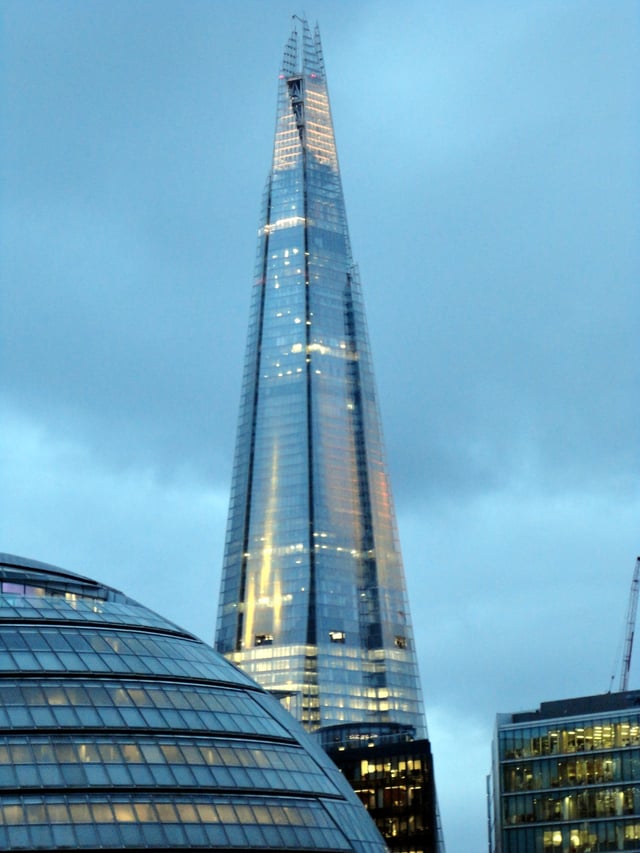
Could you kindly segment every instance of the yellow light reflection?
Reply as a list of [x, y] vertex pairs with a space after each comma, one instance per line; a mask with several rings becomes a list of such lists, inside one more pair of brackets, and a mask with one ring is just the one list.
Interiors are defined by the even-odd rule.
[[306, 225], [306, 218], [299, 216], [291, 216], [282, 218], [281, 218], [271, 223], [265, 224], [259, 231], [260, 234], [268, 234], [274, 231], [299, 226]]
[[[275, 531], [275, 521], [278, 504], [278, 482], [279, 451], [277, 443], [274, 443], [271, 466], [268, 497], [265, 512], [265, 525], [264, 534], [260, 539], [263, 544], [258, 557], [259, 561], [258, 573], [251, 572], [248, 581], [246, 601], [243, 644], [245, 649], [255, 646], [256, 616], [256, 608], [266, 609], [271, 608], [272, 613], [271, 634], [277, 638], [281, 629], [283, 597], [281, 579], [278, 572], [274, 572], [273, 554], [277, 550], [274, 546]], [[260, 630], [265, 630], [265, 625], [261, 619]]]

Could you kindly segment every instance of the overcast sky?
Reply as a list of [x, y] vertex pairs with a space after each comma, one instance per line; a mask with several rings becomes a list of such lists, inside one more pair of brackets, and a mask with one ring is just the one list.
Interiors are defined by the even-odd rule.
[[[320, 22], [354, 253], [359, 261], [417, 641], [448, 853], [484, 853], [486, 846], [485, 784], [495, 713], [533, 708], [541, 701], [607, 691], [620, 656], [625, 613], [639, 540], [638, 450], [640, 215], [640, 2], [582, 0], [306, 2], [307, 16]], [[114, 585], [211, 642], [213, 636], [260, 200], [271, 157], [279, 64], [295, 7], [280, 0], [217, 2], [4, 0], [2, 62], [2, 472], [0, 549], [50, 562]], [[640, 688], [640, 663], [635, 660], [630, 686]]]

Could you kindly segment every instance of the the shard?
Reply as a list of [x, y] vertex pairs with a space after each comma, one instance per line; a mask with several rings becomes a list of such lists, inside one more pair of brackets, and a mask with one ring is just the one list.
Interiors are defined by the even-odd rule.
[[276, 127], [272, 165], [263, 198], [216, 634], [216, 648], [274, 694], [332, 754], [374, 745], [420, 742], [428, 746], [424, 711], [393, 502], [388, 478], [360, 282], [351, 251], [319, 32], [296, 18], [279, 73]]

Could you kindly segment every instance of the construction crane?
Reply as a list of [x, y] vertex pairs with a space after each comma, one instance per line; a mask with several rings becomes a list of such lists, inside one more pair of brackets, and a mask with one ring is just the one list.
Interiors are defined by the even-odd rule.
[[638, 594], [640, 585], [640, 556], [636, 561], [630, 592], [629, 600], [626, 618], [626, 623], [625, 642], [619, 686], [619, 692], [623, 692], [627, 690], [632, 653], [636, 619], [638, 598]]

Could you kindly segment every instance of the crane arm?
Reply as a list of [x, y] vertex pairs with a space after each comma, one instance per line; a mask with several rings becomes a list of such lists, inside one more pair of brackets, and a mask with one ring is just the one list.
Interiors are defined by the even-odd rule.
[[627, 690], [634, 638], [637, 609], [638, 595], [640, 584], [640, 557], [637, 557], [631, 587], [626, 620], [626, 626], [625, 645], [619, 687], [619, 691], [623, 692]]

